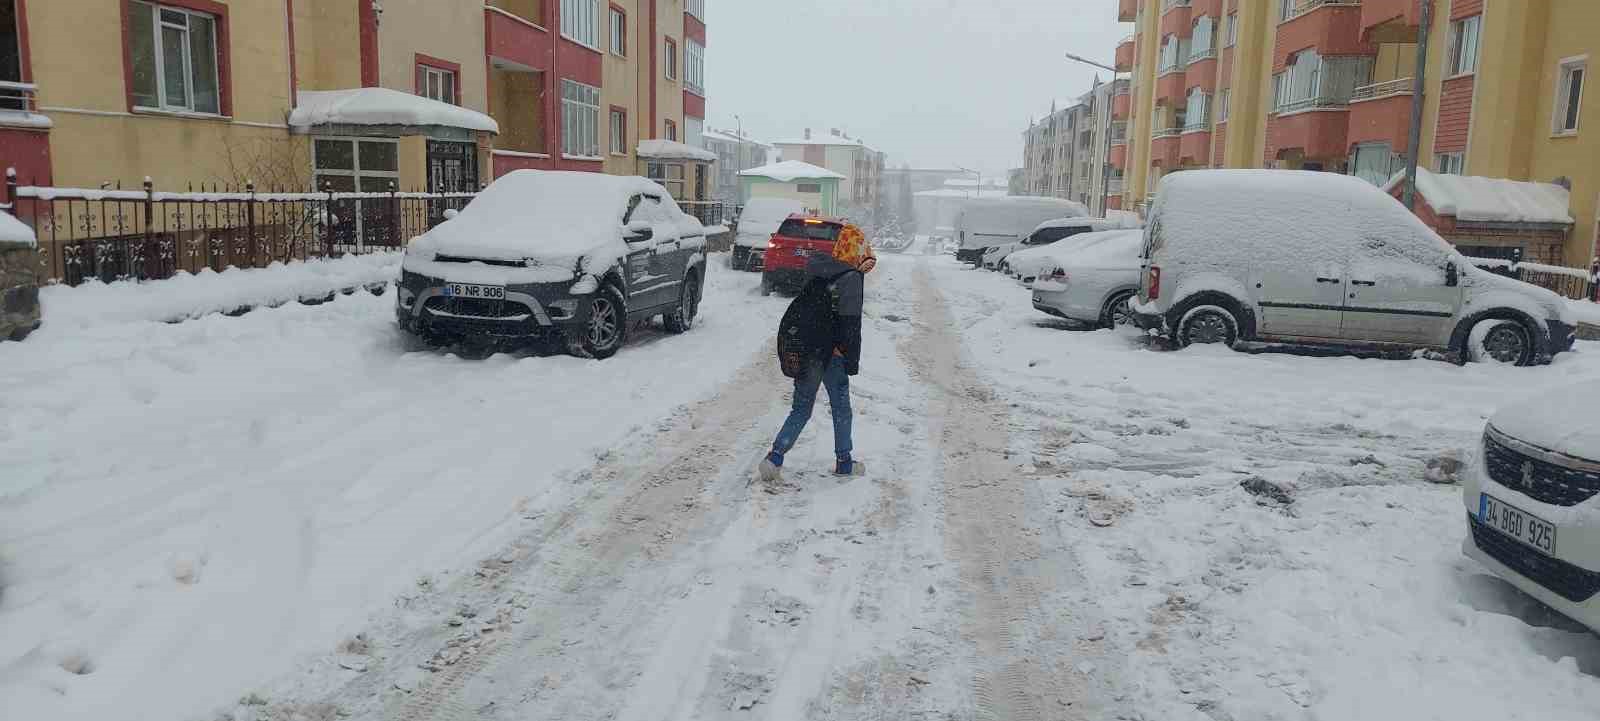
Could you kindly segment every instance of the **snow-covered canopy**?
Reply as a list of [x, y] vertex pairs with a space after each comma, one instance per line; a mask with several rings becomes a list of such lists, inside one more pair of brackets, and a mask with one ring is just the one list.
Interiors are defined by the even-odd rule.
[[783, 182], [790, 182], [800, 179], [842, 179], [846, 176], [827, 169], [801, 161], [790, 160], [742, 171], [738, 175], [748, 177], [764, 177]]
[[302, 91], [297, 94], [298, 106], [289, 114], [288, 123], [293, 128], [308, 128], [326, 125], [369, 125], [458, 128], [499, 134], [499, 124], [489, 116], [466, 108], [395, 90], [374, 87], [346, 90], [324, 91]]
[[456, 218], [440, 224], [412, 242], [411, 250], [428, 259], [437, 253], [489, 260], [539, 260], [539, 265], [571, 269], [582, 256], [586, 269], [597, 271], [609, 266], [627, 252], [620, 227], [632, 196], [642, 194], [659, 197], [673, 220], [658, 220], [653, 226], [658, 241], [704, 233], [699, 221], [682, 213], [663, 186], [639, 176], [619, 176], [582, 172], [519, 170], [500, 177], [479, 194]]
[[[1520, 181], [1506, 179], [1433, 173], [1425, 168], [1418, 168], [1417, 190], [1440, 216], [1454, 216], [1458, 221], [1479, 222], [1570, 224], [1575, 222], [1570, 213], [1570, 194], [1567, 189], [1555, 184]], [[1404, 173], [1399, 173], [1390, 181], [1389, 190], [1404, 182]]]
[[0, 243], [10, 243], [21, 244], [33, 248], [36, 244], [36, 239], [32, 229], [8, 212], [0, 211]]
[[703, 161], [709, 162], [717, 160], [717, 155], [710, 151], [674, 141], [661, 139], [648, 139], [640, 142], [636, 151], [641, 158], [654, 159], [684, 160]]

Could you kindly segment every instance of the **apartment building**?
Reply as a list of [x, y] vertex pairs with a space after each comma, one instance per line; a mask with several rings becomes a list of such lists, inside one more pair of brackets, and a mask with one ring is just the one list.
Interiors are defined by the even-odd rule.
[[776, 151], [772, 145], [754, 139], [739, 130], [720, 130], [707, 128], [703, 135], [703, 147], [717, 155], [716, 181], [712, 196], [731, 205], [741, 203], [741, 185], [739, 179], [739, 172], [763, 166], [776, 160], [770, 156]]
[[1569, 191], [1573, 225], [1566, 235], [1564, 261], [1586, 267], [1600, 242], [1600, 128], [1589, 127], [1600, 114], [1600, 94], [1588, 91], [1591, 59], [1600, 53], [1600, 4], [1591, 0], [1116, 0], [1119, 20], [1134, 23], [1135, 33], [1116, 46], [1116, 68], [1133, 74], [1129, 99], [1113, 101], [1114, 118], [1127, 123], [1127, 143], [1112, 146], [1111, 164], [1127, 173], [1121, 201], [1129, 207], [1148, 201], [1163, 174], [1193, 168], [1291, 168], [1355, 174], [1381, 186], [1403, 167], [1407, 153], [1424, 1], [1432, 4], [1418, 152], [1419, 164], [1435, 172], [1561, 185]]
[[1119, 132], [1112, 124], [1112, 104], [1118, 88], [1127, 89], [1126, 80], [1110, 83], [1097, 83], [1094, 89], [1066, 108], [1056, 109], [1039, 121], [1031, 124], [1024, 134], [1024, 164], [1022, 170], [1023, 194], [1063, 198], [1079, 202], [1092, 209], [1104, 209], [1105, 183], [1121, 184], [1121, 171], [1107, 168], [1107, 158], [1110, 151], [1108, 133]]
[[831, 129], [827, 135], [813, 135], [811, 128], [806, 128], [802, 138], [774, 142], [784, 160], [798, 160], [831, 170], [844, 176], [840, 184], [840, 204], [847, 209], [872, 207], [877, 202], [884, 170], [885, 154], [837, 129]]
[[0, 0], [0, 159], [27, 183], [96, 187], [111, 183], [135, 188], [147, 176], [162, 190], [202, 183], [367, 190], [401, 189], [469, 190], [518, 167], [658, 175], [678, 193], [692, 194], [697, 186], [690, 175], [708, 163], [689, 152], [664, 163], [638, 154], [644, 140], [692, 141], [704, 125], [704, 0], [205, 0]]

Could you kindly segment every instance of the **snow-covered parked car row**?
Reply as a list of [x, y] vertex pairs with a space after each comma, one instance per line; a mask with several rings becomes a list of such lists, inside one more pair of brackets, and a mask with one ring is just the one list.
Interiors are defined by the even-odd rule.
[[498, 178], [458, 215], [413, 240], [405, 253], [395, 311], [399, 327], [431, 343], [459, 342], [483, 346], [539, 338], [559, 339], [574, 354], [606, 359], [621, 349], [631, 324], [661, 315], [668, 331], [683, 333], [692, 327], [701, 296], [705, 262], [703, 225], [682, 211], [664, 187], [648, 179], [588, 173], [523, 170]]
[[1572, 347], [1575, 329], [1567, 302], [1553, 292], [1476, 268], [1413, 214], [1380, 189], [1351, 176], [1316, 172], [1215, 170], [1174, 173], [1161, 181], [1145, 234], [1144, 269], [1133, 311], [1139, 326], [1173, 339], [1177, 344], [1250, 342], [1437, 351], [1465, 360], [1488, 360], [1525, 365], [1539, 364]]

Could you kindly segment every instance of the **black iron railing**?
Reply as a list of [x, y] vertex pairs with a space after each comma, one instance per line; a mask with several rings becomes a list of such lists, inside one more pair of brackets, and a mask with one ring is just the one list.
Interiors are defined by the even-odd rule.
[[1550, 290], [1569, 299], [1600, 301], [1600, 285], [1595, 282], [1600, 276], [1600, 258], [1588, 269], [1558, 266], [1496, 258], [1467, 257], [1468, 261], [1480, 268]]
[[678, 201], [680, 208], [686, 213], [697, 218], [704, 225], [708, 227], [722, 225], [727, 218], [725, 211], [725, 204], [720, 201]]
[[177, 192], [158, 191], [148, 179], [139, 190], [43, 187], [19, 184], [14, 172], [8, 172], [4, 202], [11, 213], [33, 228], [38, 240], [40, 277], [48, 282], [76, 285], [94, 278], [102, 281], [167, 279], [181, 272], [267, 266], [276, 262], [400, 248], [411, 238], [442, 222], [447, 210], [458, 210], [471, 201], [473, 193], [361, 192], [264, 192], [248, 183], [241, 188], [222, 186]]

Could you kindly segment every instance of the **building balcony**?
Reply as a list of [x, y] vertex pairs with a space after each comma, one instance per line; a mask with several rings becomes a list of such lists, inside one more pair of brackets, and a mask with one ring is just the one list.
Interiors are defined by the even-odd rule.
[[1119, 22], [1133, 22], [1137, 20], [1138, 0], [1118, 0], [1118, 15], [1117, 17]]
[[1187, 75], [1182, 67], [1168, 71], [1157, 78], [1156, 85], [1156, 102], [1171, 107], [1182, 107], [1186, 104], [1187, 84]]
[[1406, 153], [1409, 146], [1409, 128], [1414, 80], [1410, 77], [1359, 87], [1353, 93], [1349, 105], [1348, 144], [1387, 142], [1394, 153]]
[[1135, 61], [1135, 46], [1133, 37], [1129, 36], [1120, 41], [1116, 48], [1114, 58], [1114, 67], [1119, 72], [1131, 72]]
[[1313, 47], [1322, 56], [1376, 55], [1375, 48], [1363, 40], [1361, 31], [1362, 7], [1358, 0], [1300, 0], [1294, 15], [1280, 24], [1277, 30], [1276, 46], [1279, 50], [1274, 59], [1275, 68], [1282, 69], [1293, 52]]
[[1127, 120], [1130, 116], [1132, 96], [1129, 94], [1113, 95], [1111, 104], [1112, 114], [1113, 120]]
[[1159, 131], [1153, 135], [1151, 143], [1151, 165], [1171, 169], [1179, 166], [1181, 139], [1183, 132], [1183, 128], [1171, 128]]
[[1119, 196], [1124, 192], [1125, 186], [1125, 180], [1121, 177], [1113, 177], [1108, 180], [1106, 187], [1106, 194]]
[[1167, 2], [1160, 17], [1159, 28], [1159, 35], [1164, 38], [1169, 35], [1175, 35], [1181, 38], [1189, 38], [1192, 34], [1192, 12], [1188, 0], [1182, 0], [1178, 3]]
[[1421, 0], [1364, 0], [1361, 4], [1361, 31], [1363, 39], [1368, 42], [1379, 43], [1413, 43], [1417, 41], [1421, 18]]
[[1204, 166], [1209, 164], [1211, 151], [1211, 142], [1212, 134], [1209, 124], [1203, 123], [1199, 125], [1187, 127], [1179, 137], [1179, 165], [1189, 166], [1196, 165]]
[[1210, 16], [1214, 18], [1219, 18], [1224, 16], [1224, 4], [1223, 0], [1192, 0], [1192, 9], [1191, 13], [1193, 17], [1198, 18], [1202, 16]]
[[1344, 159], [1349, 151], [1348, 133], [1350, 113], [1345, 105], [1320, 107], [1308, 104], [1305, 108], [1292, 112], [1280, 111], [1279, 115], [1269, 120], [1268, 135], [1268, 158], [1276, 160], [1284, 159], [1287, 155], [1296, 154], [1309, 159]]
[[1126, 169], [1128, 149], [1125, 142], [1119, 143], [1114, 140], [1109, 149], [1108, 157], [1108, 161], [1110, 165], [1120, 171]]
[[553, 48], [552, 36], [549, 30], [539, 24], [538, 19], [542, 17], [543, 5], [539, 0], [494, 0], [484, 7], [486, 51], [492, 67], [526, 72], [547, 69]]
[[1185, 79], [1189, 88], [1200, 87], [1206, 94], [1215, 94], [1218, 74], [1217, 69], [1218, 62], [1216, 49], [1198, 55], [1191, 55], [1185, 73]]

